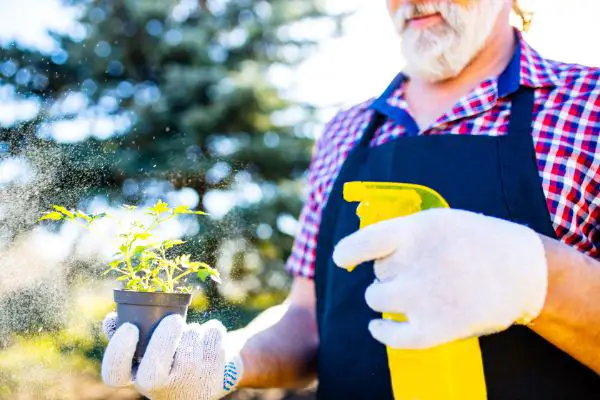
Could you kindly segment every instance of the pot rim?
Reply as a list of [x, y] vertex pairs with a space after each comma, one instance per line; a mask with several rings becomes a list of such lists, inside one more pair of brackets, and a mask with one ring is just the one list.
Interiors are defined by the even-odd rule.
[[147, 306], [188, 306], [191, 304], [192, 294], [186, 293], [145, 292], [140, 292], [128, 290], [116, 289], [113, 290], [114, 300], [117, 304], [127, 304]]

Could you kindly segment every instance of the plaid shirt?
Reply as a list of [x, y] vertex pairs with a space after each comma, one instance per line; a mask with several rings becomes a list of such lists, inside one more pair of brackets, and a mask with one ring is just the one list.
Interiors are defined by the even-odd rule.
[[[419, 135], [453, 134], [458, 135], [506, 135], [508, 128], [511, 102], [506, 96], [521, 86], [535, 88], [534, 117], [532, 131], [540, 178], [555, 231], [561, 241], [594, 258], [600, 259], [600, 149], [598, 145], [600, 134], [600, 69], [552, 61], [543, 58], [519, 36], [520, 44], [520, 59], [515, 58], [511, 64], [516, 70], [510, 82], [501, 82], [497, 79], [486, 80], [460, 100], [453, 108]], [[308, 197], [300, 217], [299, 229], [286, 268], [294, 275], [312, 278], [314, 274], [317, 239], [322, 212], [337, 175], [349, 152], [359, 138], [374, 112], [369, 107], [374, 98], [337, 114], [326, 126], [323, 134], [316, 144], [309, 172]], [[377, 132], [371, 145], [376, 146], [406, 134], [406, 128], [388, 120]], [[392, 106], [408, 110], [402, 84], [387, 101]]]

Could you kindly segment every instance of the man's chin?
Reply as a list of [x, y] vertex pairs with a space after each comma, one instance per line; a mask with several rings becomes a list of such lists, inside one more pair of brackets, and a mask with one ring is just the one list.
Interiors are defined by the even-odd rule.
[[464, 68], [464, 65], [454, 65], [449, 62], [449, 57], [444, 53], [436, 52], [429, 57], [424, 55], [424, 50], [419, 51], [404, 51], [404, 57], [406, 61], [404, 72], [409, 78], [416, 78], [431, 83], [436, 83], [448, 80], [454, 78], [459, 75]]
[[415, 65], [407, 63], [403, 72], [411, 79], [418, 79], [432, 84], [439, 83], [452, 79], [459, 75], [461, 71], [452, 70], [444, 66], [433, 67], [431, 66], [424, 67], [421, 65]]
[[402, 49], [403, 56], [406, 61], [405, 73], [412, 78], [418, 78], [431, 83], [435, 83], [440, 82], [454, 78], [462, 72], [468, 63], [469, 58], [465, 52], [460, 50], [459, 41], [455, 38], [448, 36], [436, 36], [427, 38], [421, 37], [421, 40], [410, 42], [405, 42]]
[[464, 54], [458, 54], [452, 48], [448, 48], [448, 50], [443, 52], [436, 51], [429, 54], [423, 51], [405, 54], [405, 58], [406, 62], [404, 72], [411, 78], [416, 78], [431, 83], [437, 83], [449, 80], [457, 77], [463, 72], [469, 63], [469, 58]]

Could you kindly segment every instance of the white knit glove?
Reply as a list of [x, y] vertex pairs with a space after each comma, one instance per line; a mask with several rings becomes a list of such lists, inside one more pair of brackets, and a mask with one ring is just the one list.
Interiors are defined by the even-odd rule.
[[204, 324], [186, 324], [181, 316], [171, 315], [164, 318], [154, 331], [146, 351], [136, 372], [132, 375], [132, 361], [139, 335], [138, 328], [128, 322], [115, 330], [117, 319], [116, 313], [111, 313], [104, 319], [103, 330], [110, 340], [105, 352], [102, 365], [102, 377], [107, 386], [118, 387], [133, 385], [143, 395], [152, 400], [208, 400], [219, 399], [234, 389], [243, 372], [243, 366], [239, 355], [226, 354], [226, 328], [218, 321], [212, 320]]
[[515, 323], [527, 323], [536, 318], [544, 305], [547, 289], [547, 267], [544, 248], [540, 237], [531, 229], [511, 222], [465, 211], [449, 209], [433, 209], [394, 219], [369, 226], [343, 239], [336, 247], [333, 257], [335, 263], [344, 268], [358, 265], [365, 261], [374, 260], [376, 281], [366, 289], [366, 303], [376, 312], [403, 313], [409, 322], [396, 322], [389, 320], [372, 320], [368, 328], [375, 339], [394, 348], [411, 349], [426, 348], [460, 339], [502, 331]]

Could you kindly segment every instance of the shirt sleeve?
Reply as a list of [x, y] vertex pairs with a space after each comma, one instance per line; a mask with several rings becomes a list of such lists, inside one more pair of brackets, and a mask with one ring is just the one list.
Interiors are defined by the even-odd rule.
[[307, 181], [308, 194], [299, 218], [299, 229], [296, 235], [292, 248], [291, 254], [286, 263], [286, 269], [291, 275], [314, 279], [317, 240], [321, 219], [322, 210], [325, 204], [322, 181], [319, 177], [328, 157], [327, 143], [331, 144], [331, 140], [326, 139], [331, 135], [332, 127], [336, 125], [341, 113], [326, 124], [323, 134], [316, 142], [308, 173], [308, 183]]

